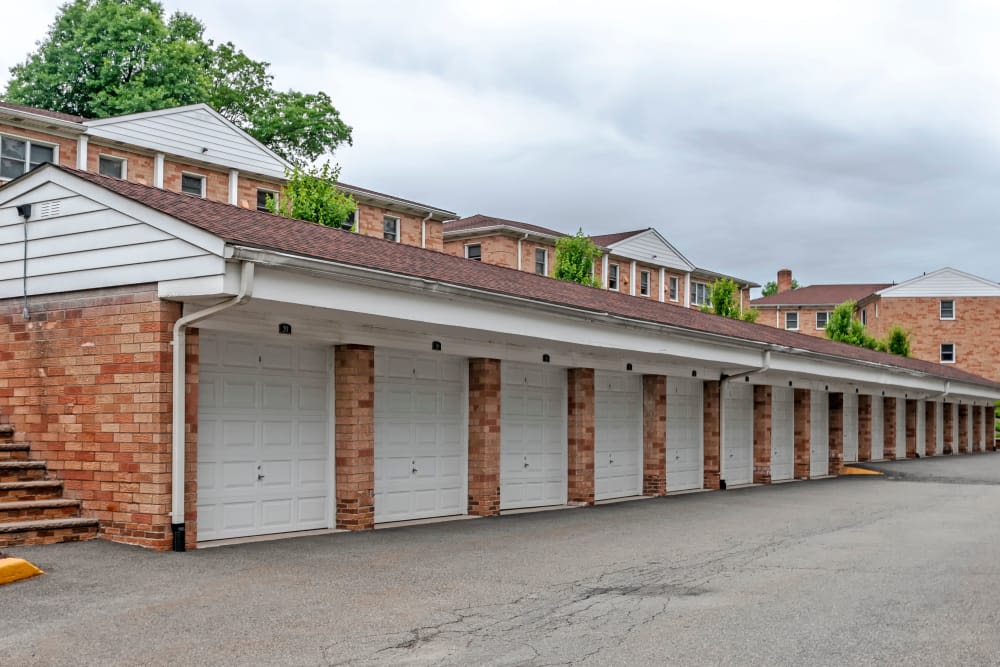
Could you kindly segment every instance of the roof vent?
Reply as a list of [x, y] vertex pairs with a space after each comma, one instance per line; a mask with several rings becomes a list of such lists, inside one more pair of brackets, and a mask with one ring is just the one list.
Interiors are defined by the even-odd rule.
[[53, 201], [43, 202], [37, 205], [38, 209], [37, 216], [38, 219], [42, 219], [56, 217], [61, 214], [61, 203], [58, 199]]

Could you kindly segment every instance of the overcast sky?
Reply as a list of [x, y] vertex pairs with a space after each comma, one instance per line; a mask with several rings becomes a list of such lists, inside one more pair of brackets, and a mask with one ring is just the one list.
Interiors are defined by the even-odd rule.
[[[801, 283], [899, 281], [948, 265], [996, 280], [1000, 235], [1000, 2], [892, 2], [693, 2], [655, 3], [603, 2], [387, 2], [166, 0], [166, 9], [192, 12], [207, 24], [209, 37], [234, 43], [254, 58], [271, 61], [277, 87], [328, 92], [354, 131], [354, 146], [337, 152], [344, 181], [457, 211], [511, 218], [571, 232], [581, 227], [590, 234], [654, 226], [697, 265], [764, 283], [787, 266]], [[34, 0], [5, 6], [0, 56], [0, 83], [46, 33], [60, 2]]]

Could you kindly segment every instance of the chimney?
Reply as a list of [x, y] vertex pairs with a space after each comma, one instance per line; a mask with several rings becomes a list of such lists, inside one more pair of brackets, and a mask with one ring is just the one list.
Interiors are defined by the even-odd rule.
[[782, 269], [777, 272], [777, 294], [792, 290], [792, 271], [789, 269]]

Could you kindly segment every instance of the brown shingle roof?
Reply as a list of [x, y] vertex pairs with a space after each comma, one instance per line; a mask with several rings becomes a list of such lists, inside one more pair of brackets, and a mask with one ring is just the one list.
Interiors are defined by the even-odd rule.
[[36, 115], [49, 117], [70, 122], [81, 123], [87, 118], [80, 116], [47, 110], [8, 102], [0, 101], [0, 107], [14, 111], [29, 113]]
[[648, 231], [652, 228], [644, 228], [644, 229], [593, 236], [590, 237], [593, 242], [599, 246], [606, 248], [614, 244], [642, 233]]
[[449, 221], [444, 224], [444, 230], [446, 234], [458, 232], [473, 231], [499, 226], [506, 226], [543, 235], [560, 238], [566, 236], [564, 233], [540, 226], [522, 222], [494, 217], [481, 214], [478, 214], [453, 221]]
[[[41, 168], [61, 170], [237, 244], [274, 250], [496, 293], [531, 300], [569, 306], [602, 314], [607, 314], [726, 337], [805, 350], [822, 354], [915, 370], [939, 377], [960, 380], [997, 389], [1000, 384], [950, 366], [895, 356], [771, 327], [729, 319], [682, 307], [595, 288], [588, 287], [371, 237], [269, 214], [54, 165]], [[38, 174], [39, 170], [19, 178], [29, 178]]]
[[857, 301], [892, 284], [840, 284], [812, 285], [757, 299], [750, 301], [753, 307], [787, 306], [825, 305], [834, 306], [849, 300]]

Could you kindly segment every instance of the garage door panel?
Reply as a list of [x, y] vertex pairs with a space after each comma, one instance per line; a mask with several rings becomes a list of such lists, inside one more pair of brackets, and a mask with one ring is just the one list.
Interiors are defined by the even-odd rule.
[[844, 421], [843, 425], [844, 459], [845, 462], [857, 462], [858, 458], [858, 429], [857, 394], [845, 393], [843, 399], [843, 417]]
[[225, 367], [235, 369], [257, 369], [259, 364], [258, 344], [250, 342], [246, 342], [238, 340], [219, 338], [221, 348], [220, 361]]
[[261, 520], [260, 518], [261, 525], [267, 528], [285, 528], [293, 525], [293, 504], [291, 500], [287, 498], [261, 501], [260, 512]]
[[291, 461], [287, 460], [270, 460], [264, 459], [260, 464], [260, 474], [264, 475], [260, 485], [266, 490], [281, 489], [286, 490], [292, 487], [294, 481], [293, 474], [293, 465]]
[[826, 392], [812, 391], [810, 399], [810, 477], [826, 476], [829, 471], [829, 396]]
[[906, 400], [902, 398], [896, 398], [896, 459], [906, 459], [906, 413], [905, 408]]
[[257, 406], [257, 383], [254, 378], [247, 376], [229, 376], [222, 381], [221, 393], [221, 408], [225, 410], [244, 410], [253, 411]]
[[703, 487], [703, 477], [702, 422], [703, 386], [701, 381], [687, 378], [668, 377], [667, 384], [667, 491], [698, 489]]
[[294, 366], [293, 358], [293, 351], [291, 347], [284, 345], [273, 345], [265, 343], [260, 346], [260, 367], [267, 370], [287, 371], [300, 370]]
[[641, 449], [642, 392], [641, 375], [596, 371], [595, 376], [595, 498], [599, 500], [639, 495], [642, 491]]
[[793, 479], [794, 475], [794, 394], [793, 389], [785, 387], [772, 387], [772, 454], [771, 465], [772, 480], [777, 481]]
[[253, 501], [245, 501], [241, 502], [235, 501], [225, 503], [222, 507], [222, 524], [220, 528], [222, 532], [227, 533], [249, 531], [254, 531], [257, 527], [257, 513], [256, 509], [257, 503]]

